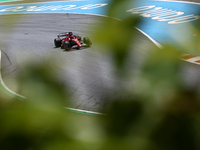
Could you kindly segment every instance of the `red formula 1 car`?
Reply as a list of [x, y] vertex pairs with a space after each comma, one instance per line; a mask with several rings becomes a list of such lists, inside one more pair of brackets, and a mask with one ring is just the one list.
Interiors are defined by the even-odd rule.
[[54, 43], [55, 47], [60, 47], [65, 49], [66, 50], [74, 49], [78, 49], [82, 47], [91, 47], [89, 46], [93, 44], [92, 43], [88, 37], [84, 37], [82, 40], [81, 36], [77, 35], [73, 35], [73, 33], [71, 32], [66, 32], [58, 34], [56, 39], [54, 39]]

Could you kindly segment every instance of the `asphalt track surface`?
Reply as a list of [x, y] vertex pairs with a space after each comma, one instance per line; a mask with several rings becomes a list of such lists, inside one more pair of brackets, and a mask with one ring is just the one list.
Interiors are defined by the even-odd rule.
[[[15, 82], [15, 74], [19, 71], [21, 66], [29, 60], [25, 59], [30, 57], [35, 62], [41, 62], [52, 55], [56, 58], [55, 62], [46, 67], [52, 67], [58, 69], [54, 73], [57, 79], [62, 80], [64, 88], [70, 85], [70, 95], [72, 99], [70, 107], [94, 111], [98, 111], [99, 107], [104, 107], [105, 103], [103, 99], [105, 94], [108, 94], [118, 96], [124, 96], [122, 92], [124, 88], [129, 88], [130, 79], [124, 79], [120, 81], [113, 73], [112, 59], [100, 51], [106, 48], [100, 46], [95, 43], [89, 48], [81, 50], [76, 50], [67, 52], [62, 50], [59, 48], [54, 48], [53, 40], [59, 32], [72, 31], [83, 36], [87, 36], [90, 37], [90, 32], [92, 33], [94, 27], [106, 18], [104, 17], [90, 15], [72, 14], [24, 14], [22, 15], [0, 15], [0, 49], [3, 51], [2, 56], [2, 75], [5, 83], [12, 91], [17, 91], [17, 85], [13, 86], [11, 83]], [[155, 46], [148, 38], [138, 31], [136, 37], [135, 43], [133, 43], [132, 47], [136, 51], [131, 52], [127, 61], [127, 68], [133, 71], [132, 80], [139, 70], [141, 65], [147, 56], [151, 54], [150, 49]], [[192, 88], [199, 86], [200, 81], [199, 77], [200, 73], [200, 67], [197, 65], [185, 62], [181, 74], [187, 84]], [[113, 92], [116, 84], [121, 86], [117, 87], [117, 91]]]
[[[65, 31], [72, 31], [81, 35], [90, 37], [90, 33], [96, 24], [107, 18], [95, 16], [72, 14], [28, 14], [26, 15], [22, 15], [18, 22], [12, 25], [12, 23], [8, 21], [13, 19], [17, 15], [6, 15], [0, 16], [0, 27], [1, 50], [3, 51], [2, 70], [2, 74], [4, 81], [9, 88], [14, 91], [16, 90], [9, 86], [9, 80], [15, 80], [15, 74], [23, 64], [27, 61], [25, 58], [31, 56], [35, 62], [42, 61], [49, 56], [52, 55], [57, 58], [57, 59], [53, 66], [47, 66], [50, 67], [54, 67], [59, 71], [54, 74], [63, 81], [64, 86], [67, 85], [67, 81], [70, 81], [71, 88], [71, 96], [73, 99], [73, 107], [89, 110], [96, 110], [98, 107], [103, 105], [102, 99], [105, 94], [111, 92], [116, 82], [120, 82], [115, 77], [113, 73], [114, 71], [110, 57], [100, 52], [104, 48], [99, 47], [94, 42], [91, 48], [66, 52], [58, 48], [54, 48], [53, 40], [58, 33]], [[140, 32], [138, 30], [137, 43], [144, 43], [142, 44], [138, 44], [136, 49], [138, 49], [137, 54], [132, 54], [128, 62], [130, 69], [139, 69], [140, 64], [143, 60], [144, 55], [148, 55], [148, 48], [142, 46], [146, 41], [148, 46], [156, 46], [145, 37], [142, 37]], [[9, 30], [13, 28], [13, 32]]]

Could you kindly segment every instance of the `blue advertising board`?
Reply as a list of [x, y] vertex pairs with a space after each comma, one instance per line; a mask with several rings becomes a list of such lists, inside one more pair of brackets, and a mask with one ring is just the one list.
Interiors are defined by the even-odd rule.
[[[131, 3], [126, 8], [122, 7], [123, 8], [117, 10], [119, 15], [109, 16], [122, 20], [129, 16], [134, 15], [141, 17], [142, 23], [137, 26], [136, 27], [147, 36], [158, 46], [166, 44], [171, 44], [175, 46], [180, 51], [192, 54], [198, 55], [200, 54], [196, 48], [195, 44], [198, 36], [195, 30], [195, 24], [198, 24], [200, 17], [199, 12], [200, 8], [200, 4], [191, 2], [175, 1], [141, 0], [136, 3], [133, 1], [128, 1]], [[9, 14], [36, 13], [74, 13], [83, 14], [100, 15], [105, 16], [107, 15], [107, 11], [111, 3], [111, 0], [79, 0], [75, 1], [67, 1], [35, 3], [24, 4], [12, 5], [8, 5], [0, 6], [0, 15]]]

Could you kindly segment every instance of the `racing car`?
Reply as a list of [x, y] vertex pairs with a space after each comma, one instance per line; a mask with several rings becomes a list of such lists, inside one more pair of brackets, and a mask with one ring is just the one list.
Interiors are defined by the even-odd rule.
[[77, 35], [75, 35], [71, 32], [63, 32], [65, 33], [61, 33], [56, 36], [58, 37], [54, 39], [54, 44], [56, 48], [58, 47], [62, 47], [60, 48], [67, 50], [74, 49], [78, 49], [82, 47], [89, 47], [93, 44], [92, 43], [88, 37], [84, 37], [82, 40], [81, 36]]

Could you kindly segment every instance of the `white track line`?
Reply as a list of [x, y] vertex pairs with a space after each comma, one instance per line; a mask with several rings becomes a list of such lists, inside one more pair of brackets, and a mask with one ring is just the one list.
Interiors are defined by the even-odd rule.
[[[75, 112], [84, 114], [97, 115], [105, 115], [105, 114], [97, 112], [83, 110], [79, 109], [64, 107], [64, 108]], [[0, 81], [2, 85], [6, 90], [14, 95], [18, 96], [25, 99], [27, 98], [23, 96], [16, 93], [12, 91], [4, 84], [1, 74], [1, 62], [0, 65]], [[188, 59], [181, 58], [181, 60], [182, 60], [192, 63], [200, 65], [200, 58], [199, 56], [196, 56], [196, 58], [192, 58]], [[163, 46], [161, 45], [153, 39], [147, 34], [141, 30], [137, 28], [136, 29], [138, 30], [151, 40], [157, 47], [162, 48]], [[191, 2], [179, 1], [173, 1], [176, 2], [191, 3], [200, 5], [198, 4], [200, 3]], [[73, 1], [86, 1], [84, 0], [70, 0]], [[0, 63], [1, 61], [1, 49], [0, 51]], [[100, 15], [95, 15], [98, 16], [102, 16], [106, 17], [108, 16]], [[191, 55], [189, 54], [184, 54], [184, 56]], [[162, 1], [162, 0], [154, 0], [157, 1]], [[20, 0], [15, 0], [18, 1], [22, 1]], [[11, 1], [6, 1], [9, 2], [13, 2]], [[164, 0], [163, 1], [167, 1], [168, 0]], [[41, 2], [44, 3], [46, 2]], [[90, 15], [92, 14], [87, 14]], [[171, 2], [173, 2], [172, 0]], [[33, 2], [32, 4], [34, 4]], [[117, 20], [119, 20], [118, 18]], [[197, 62], [198, 60], [199, 62]]]
[[[26, 97], [16, 93], [9, 89], [5, 84], [2, 78], [1, 71], [2, 71], [1, 68], [1, 62], [2, 58], [1, 60], [2, 56], [1, 58], [2, 54], [1, 56], [2, 53], [0, 49], [0, 83], [5, 90], [7, 92], [5, 93], [12, 97], [17, 98], [15, 97], [20, 97], [20, 99], [25, 99], [23, 100], [27, 99]], [[64, 107], [65, 109], [78, 113], [92, 115], [105, 115], [105, 114], [97, 112], [90, 111], [78, 109], [66, 107]]]
[[25, 99], [27, 98], [23, 96], [14, 92], [7, 87], [3, 81], [1, 73], [1, 55], [2, 53], [0, 49], [0, 82], [4, 89], [5, 89], [10, 93], [16, 96], [21, 98]]
[[77, 109], [65, 107], [64, 108], [72, 111], [77, 112], [84, 114], [97, 115], [107, 115], [102, 113], [90, 111]]
[[168, 1], [172, 2], [185, 3], [196, 4], [200, 5], [200, 3], [198, 2], [192, 2], [184, 1], [170, 0], [151, 0], [154, 1], [164, 1], [168, 2]]

